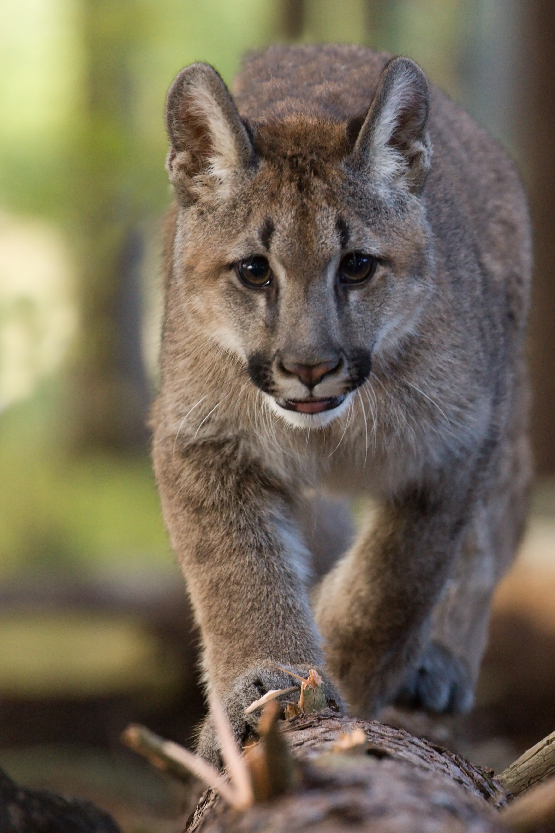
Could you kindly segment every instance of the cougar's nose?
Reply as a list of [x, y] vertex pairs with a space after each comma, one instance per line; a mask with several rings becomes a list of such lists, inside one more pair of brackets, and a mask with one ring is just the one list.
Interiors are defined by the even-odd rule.
[[290, 374], [297, 376], [307, 387], [312, 388], [320, 382], [324, 376], [337, 370], [341, 362], [341, 359], [332, 359], [334, 360], [321, 362], [313, 365], [302, 364], [285, 360], [280, 361], [281, 369]]

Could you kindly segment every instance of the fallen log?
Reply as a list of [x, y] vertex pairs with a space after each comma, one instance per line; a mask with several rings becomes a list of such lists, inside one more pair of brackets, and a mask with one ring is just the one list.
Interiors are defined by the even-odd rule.
[[[437, 830], [443, 833], [498, 833], [504, 829], [496, 809], [506, 804], [510, 794], [492, 775], [459, 756], [400, 730], [382, 724], [342, 716], [328, 708], [310, 715], [301, 714], [278, 724], [272, 716], [267, 717], [268, 728], [261, 728], [262, 740], [247, 750], [243, 759], [253, 782], [253, 800], [246, 809], [238, 810], [220, 796], [217, 787], [206, 790], [184, 829], [189, 833], [242, 832], [268, 830], [292, 833], [299, 831], [354, 831], [430, 833]], [[145, 750], [149, 738], [140, 727], [130, 727], [125, 734], [125, 742], [133, 748]], [[165, 758], [164, 747], [159, 745], [148, 756], [159, 766], [175, 772], [175, 762]], [[229, 784], [233, 788], [235, 773], [228, 767]]]
[[[343, 830], [382, 833], [463, 833], [502, 833], [532, 833], [541, 825], [541, 830], [555, 830], [555, 779], [542, 780], [552, 767], [552, 745], [548, 738], [497, 777], [454, 753], [402, 730], [376, 722], [346, 717], [328, 708], [313, 714], [298, 714], [286, 721], [278, 721], [280, 710], [276, 703], [268, 703], [259, 724], [260, 742], [248, 747], [242, 757], [229, 749], [229, 736], [224, 743], [228, 777], [222, 791], [220, 773], [204, 776], [193, 755], [135, 725], [124, 732], [124, 742], [160, 767], [180, 777], [191, 770], [212, 785], [201, 797], [185, 828], [185, 833], [246, 833], [264, 831], [275, 833], [339, 833]], [[514, 797], [524, 783], [522, 797]], [[251, 787], [238, 789], [248, 779]]]

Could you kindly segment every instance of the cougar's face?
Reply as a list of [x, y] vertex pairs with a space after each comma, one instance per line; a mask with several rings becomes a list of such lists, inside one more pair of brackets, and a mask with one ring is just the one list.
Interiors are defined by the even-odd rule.
[[[337, 136], [324, 143], [329, 155], [298, 140], [296, 145], [288, 136], [289, 154], [273, 157], [266, 147], [258, 148], [265, 161], [220, 210], [212, 208], [208, 230], [206, 215], [196, 207], [190, 214], [186, 248], [186, 267], [190, 312], [201, 321], [205, 334], [239, 358], [252, 383], [262, 392], [271, 409], [291, 425], [299, 427], [322, 427], [342, 415], [358, 388], [369, 380], [375, 356], [398, 349], [403, 337], [415, 324], [427, 290], [427, 228], [418, 199], [386, 197], [369, 187], [364, 200], [360, 182], [350, 180], [348, 171], [338, 163], [345, 149], [332, 153]], [[206, 239], [211, 251], [207, 258]]]

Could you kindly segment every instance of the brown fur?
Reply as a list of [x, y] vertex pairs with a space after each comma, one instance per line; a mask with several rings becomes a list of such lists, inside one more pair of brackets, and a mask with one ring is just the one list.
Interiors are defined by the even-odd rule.
[[[506, 155], [464, 112], [428, 83], [416, 64], [352, 46], [274, 48], [249, 58], [235, 83], [235, 104], [215, 71], [201, 63], [180, 72], [168, 94], [169, 172], [178, 201], [169, 216], [166, 252], [166, 308], [161, 359], [162, 383], [154, 411], [154, 461], [166, 522], [185, 575], [202, 638], [207, 682], [222, 698], [239, 737], [245, 730], [244, 707], [267, 689], [288, 685], [283, 666], [301, 673], [318, 666], [358, 714], [370, 715], [397, 697], [439, 712], [469, 708], [485, 642], [491, 592], [513, 556], [523, 528], [528, 480], [527, 389], [523, 349], [532, 256], [527, 210], [519, 179]], [[369, 517], [356, 541], [319, 586], [310, 611], [306, 506], [313, 489], [369, 500]], [[376, 258], [374, 276], [355, 286], [343, 279], [343, 258], [352, 251]], [[243, 284], [236, 265], [253, 255], [266, 258], [272, 277], [262, 289]], [[312, 415], [289, 409], [311, 396], [331, 409]], [[203, 754], [214, 757], [216, 747], [208, 722], [199, 745]], [[327, 370], [311, 387], [306, 379]]]

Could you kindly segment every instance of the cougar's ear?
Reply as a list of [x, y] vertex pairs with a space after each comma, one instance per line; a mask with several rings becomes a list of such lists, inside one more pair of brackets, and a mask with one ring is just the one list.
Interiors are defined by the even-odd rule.
[[170, 142], [166, 165], [170, 180], [180, 194], [190, 199], [203, 187], [224, 187], [238, 170], [250, 167], [254, 164], [255, 155], [250, 138], [223, 80], [211, 66], [201, 63], [195, 63], [183, 69], [174, 80], [168, 92], [165, 115], [166, 127]]
[[426, 77], [421, 69], [410, 59], [399, 57], [390, 61], [382, 72], [374, 98], [358, 135], [352, 155], [354, 164], [374, 176], [389, 182], [396, 178], [404, 177], [411, 191], [418, 193], [423, 185], [430, 167], [431, 145], [427, 129], [429, 109], [429, 89]]

